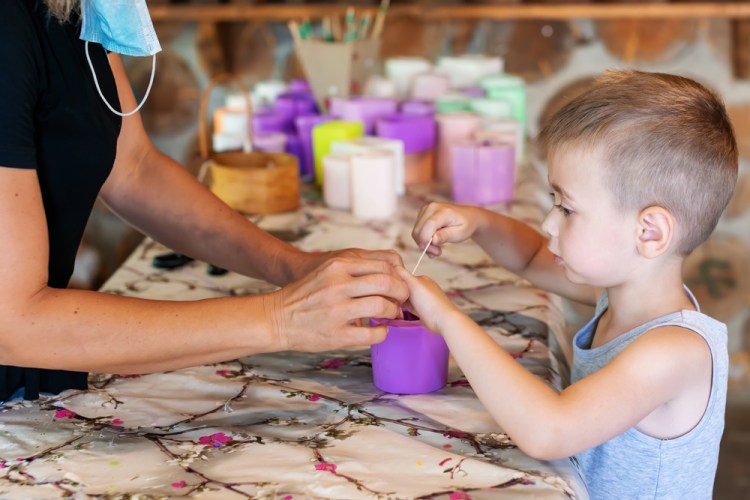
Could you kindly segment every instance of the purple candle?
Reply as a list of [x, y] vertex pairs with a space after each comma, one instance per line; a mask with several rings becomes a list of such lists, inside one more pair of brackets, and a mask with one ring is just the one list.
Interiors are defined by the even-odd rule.
[[433, 156], [432, 152], [436, 141], [436, 125], [433, 115], [408, 115], [401, 113], [378, 119], [376, 127], [378, 136], [402, 141], [404, 145], [404, 184], [409, 185], [427, 183], [433, 179]]
[[289, 129], [287, 124], [288, 120], [286, 116], [269, 109], [262, 109], [254, 114], [252, 117], [253, 131], [254, 134], [259, 134], [271, 132], [285, 132]]
[[436, 130], [435, 119], [431, 116], [408, 115], [401, 113], [382, 118], [377, 121], [376, 131], [376, 135], [380, 137], [401, 140], [404, 144], [404, 152], [408, 154], [431, 150], [435, 144]]
[[467, 95], [472, 98], [483, 98], [487, 95], [485, 91], [482, 87], [476, 86], [470, 86], [462, 89], [461, 88], [461, 92]]
[[311, 89], [310, 85], [308, 81], [303, 79], [294, 79], [289, 82], [288, 87], [288, 92], [306, 92], [311, 93]]
[[254, 135], [253, 140], [253, 148], [264, 152], [284, 152], [286, 144], [286, 134], [279, 132], [266, 132]]
[[435, 112], [435, 108], [434, 103], [430, 102], [423, 101], [417, 100], [410, 100], [402, 103], [401, 108], [401, 113], [408, 115], [416, 115], [420, 116], [427, 115], [433, 115]]
[[452, 188], [453, 198], [457, 203], [483, 205], [498, 203], [504, 203], [512, 201], [514, 193], [515, 169], [515, 152], [512, 144], [470, 141], [455, 143], [451, 147], [451, 154]]
[[345, 121], [359, 121], [363, 123], [366, 135], [374, 133], [376, 122], [378, 118], [394, 114], [397, 110], [398, 104], [396, 99], [386, 98], [355, 97], [346, 99], [331, 99], [331, 114]]
[[305, 173], [305, 176], [310, 175], [314, 177], [314, 160], [312, 138], [312, 130], [316, 125], [336, 119], [331, 115], [324, 115], [311, 114], [298, 116], [295, 121], [297, 132], [301, 146], [302, 153], [300, 167], [300, 171]]
[[311, 165], [310, 168], [306, 170], [306, 166], [304, 164], [304, 150], [301, 138], [295, 133], [293, 134], [286, 134], [286, 145], [285, 149], [287, 153], [297, 156], [300, 173], [300, 179], [303, 181], [311, 181], [314, 175], [314, 170]]
[[308, 92], [288, 92], [278, 95], [274, 104], [274, 111], [283, 115], [287, 116], [293, 128], [293, 123], [297, 116], [317, 113], [317, 109], [314, 98], [312, 93]]

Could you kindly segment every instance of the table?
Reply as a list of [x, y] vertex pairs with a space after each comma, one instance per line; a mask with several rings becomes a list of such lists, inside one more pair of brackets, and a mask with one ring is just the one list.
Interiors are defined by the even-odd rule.
[[[5, 498], [165, 498], [186, 496], [209, 499], [392, 498], [587, 498], [584, 485], [571, 461], [539, 462], [521, 452], [485, 411], [456, 365], [451, 361], [448, 386], [432, 394], [400, 396], [383, 393], [373, 386], [369, 347], [313, 354], [288, 352], [256, 356], [165, 373], [130, 376], [91, 374], [89, 391], [69, 391], [52, 398], [6, 404], [0, 411], [0, 497]], [[523, 364], [557, 389], [565, 380], [564, 317], [559, 300], [536, 289], [505, 270], [495, 266], [480, 248], [469, 242], [448, 247], [439, 259], [423, 260], [419, 272], [434, 277], [452, 298]], [[305, 198], [298, 212], [255, 218], [259, 225], [309, 251], [349, 247], [397, 249], [410, 269], [420, 254], [409, 234], [418, 209], [425, 200], [441, 196], [425, 190], [401, 199], [399, 216], [393, 221], [359, 221], [349, 214], [323, 208], [317, 200]], [[149, 262], [167, 249], [146, 239], [104, 286], [103, 292], [145, 298], [187, 300], [273, 291], [268, 283], [232, 274], [209, 276], [206, 263], [194, 262], [176, 271], [156, 270]], [[518, 183], [518, 202], [498, 208], [537, 225], [550, 202], [538, 172], [529, 166]]]

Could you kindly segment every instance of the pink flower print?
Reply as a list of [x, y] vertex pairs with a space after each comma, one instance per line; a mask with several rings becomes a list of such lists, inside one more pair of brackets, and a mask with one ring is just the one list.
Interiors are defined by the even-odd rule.
[[292, 500], [293, 497], [290, 495], [284, 496], [282, 500]]
[[55, 418], [60, 419], [66, 418], [68, 419], [72, 419], [78, 416], [77, 415], [77, 414], [67, 409], [59, 409], [61, 410], [57, 410], [55, 414]]
[[463, 492], [454, 492], [450, 493], [449, 498], [451, 500], [470, 500], [471, 498], [469, 495]]
[[524, 358], [524, 353], [522, 352], [520, 353], [509, 353], [510, 356], [514, 359], [519, 359]]
[[171, 486], [175, 488], [183, 488], [187, 486], [187, 485], [186, 481], [182, 480], [182, 481], [172, 483]]
[[336, 472], [337, 467], [335, 464], [327, 463], [317, 463], [319, 464], [315, 464], [315, 469], [319, 471], [326, 471], [334, 473]]
[[235, 371], [227, 369], [222, 369], [220, 370], [216, 370], [215, 374], [225, 377], [231, 377], [235, 375]]
[[314, 402], [320, 400], [320, 396], [317, 394], [312, 394], [307, 397], [308, 400]]
[[340, 359], [329, 359], [324, 361], [319, 364], [320, 367], [326, 369], [337, 369], [348, 364], [344, 360]]
[[123, 421], [120, 419], [118, 418], [114, 418], [110, 423], [113, 425], [119, 425], [123, 424]]
[[209, 445], [216, 447], [220, 447], [227, 443], [231, 442], [232, 438], [222, 433], [217, 433], [207, 436], [202, 436], [198, 439], [200, 444]]
[[6, 467], [8, 466], [4, 463], [0, 463], [0, 469], [8, 468]]

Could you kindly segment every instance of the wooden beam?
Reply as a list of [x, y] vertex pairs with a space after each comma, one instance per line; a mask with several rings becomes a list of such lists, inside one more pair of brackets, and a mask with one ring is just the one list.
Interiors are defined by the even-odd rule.
[[750, 76], [750, 21], [744, 20], [732, 20], [731, 25], [732, 59], [734, 76], [739, 79], [747, 80]]
[[[432, 5], [425, 3], [394, 5], [388, 10], [388, 16], [412, 16], [427, 20], [470, 19], [555, 19], [559, 20], [580, 19], [612, 19], [635, 18], [647, 19], [666, 18], [750, 18], [750, 2], [730, 3], [626, 3], [604, 4], [593, 3], [581, 4], [511, 4], [489, 5]], [[347, 8], [346, 4], [276, 4], [250, 5], [236, 4], [176, 5], [155, 4], [148, 6], [154, 21], [184, 20], [197, 21], [232, 21], [257, 20], [280, 21], [305, 18], [316, 19], [333, 15], [343, 16]], [[377, 6], [356, 7], [358, 12], [376, 12]]]

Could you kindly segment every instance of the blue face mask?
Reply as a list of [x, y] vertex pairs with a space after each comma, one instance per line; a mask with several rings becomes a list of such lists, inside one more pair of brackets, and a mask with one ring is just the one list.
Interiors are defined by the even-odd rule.
[[[162, 51], [144, 0], [81, 0], [82, 20], [80, 39], [86, 41], [86, 54], [94, 79], [99, 94], [111, 111], [121, 116], [129, 116], [138, 111], [144, 104], [152, 86], [155, 69], [155, 53]], [[100, 43], [107, 50], [120, 54], [132, 56], [153, 56], [151, 79], [143, 100], [133, 112], [121, 113], [115, 110], [106, 100], [101, 92], [95, 72], [88, 53], [88, 42]]]

